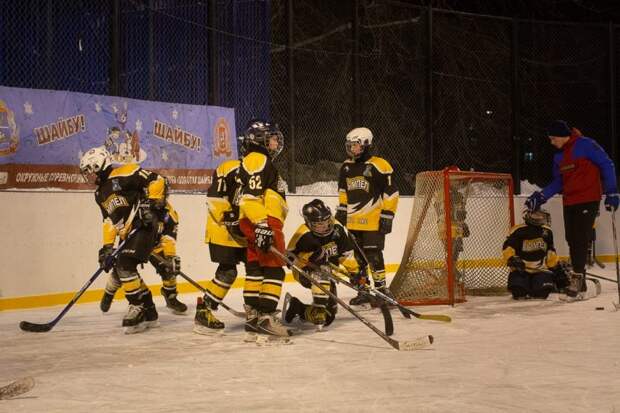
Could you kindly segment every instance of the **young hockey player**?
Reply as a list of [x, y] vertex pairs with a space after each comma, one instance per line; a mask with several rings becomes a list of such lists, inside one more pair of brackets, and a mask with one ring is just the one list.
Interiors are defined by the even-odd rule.
[[284, 253], [285, 247], [282, 229], [288, 210], [285, 198], [286, 184], [271, 161], [283, 150], [284, 138], [277, 125], [261, 120], [251, 120], [244, 134], [244, 146], [247, 152], [241, 163], [237, 177], [241, 186], [241, 194], [239, 202], [240, 216], [240, 228], [247, 240], [247, 256], [246, 279], [244, 287], [244, 298], [247, 315], [246, 330], [248, 332], [246, 340], [256, 339], [255, 333], [289, 337], [290, 331], [282, 325], [275, 312], [280, 298], [284, 273], [282, 260], [269, 251], [272, 246]]
[[209, 244], [209, 249], [211, 261], [218, 263], [214, 278], [207, 283], [205, 298], [199, 298], [196, 309], [195, 322], [193, 331], [199, 334], [208, 334], [221, 330], [226, 326], [212, 313], [217, 309], [219, 304], [225, 297], [237, 277], [237, 265], [242, 261], [245, 265], [247, 243], [239, 228], [239, 220], [238, 193], [239, 185], [235, 178], [240, 166], [240, 160], [228, 160], [221, 163], [213, 173], [212, 183], [207, 192], [207, 206], [208, 210], [205, 242]]
[[[296, 265], [320, 282], [321, 286], [335, 294], [337, 293], [336, 286], [322, 271], [332, 273], [329, 264], [344, 265], [349, 274], [357, 274], [353, 277], [358, 277], [359, 267], [353, 253], [354, 247], [347, 231], [339, 222], [335, 223], [330, 209], [320, 199], [315, 199], [303, 206], [302, 213], [305, 223], [298, 228], [289, 242], [287, 249], [297, 257]], [[314, 285], [302, 275], [294, 272], [295, 278], [306, 288], [311, 289], [313, 300], [311, 305], [304, 304], [297, 298], [287, 293], [283, 307], [284, 319], [289, 324], [297, 315], [301, 320], [310, 322], [318, 326], [329, 326], [334, 320], [337, 309], [337, 302]]]
[[[167, 308], [175, 314], [184, 314], [187, 310], [187, 306], [178, 300], [177, 284], [176, 278], [181, 268], [181, 259], [176, 253], [176, 242], [179, 219], [178, 214], [169, 202], [166, 195], [165, 208], [161, 209], [162, 215], [158, 217], [161, 224], [163, 224], [163, 229], [159, 237], [159, 241], [153, 250], [150, 255], [149, 260], [160, 276], [162, 280], [162, 284], [161, 293], [165, 300]], [[115, 269], [113, 269], [108, 278], [100, 304], [100, 308], [103, 313], [109, 311], [115, 293], [121, 286], [121, 282]]]
[[[536, 211], [525, 210], [523, 216], [524, 223], [513, 227], [503, 246], [503, 256], [511, 270], [508, 279], [508, 288], [514, 300], [530, 298], [546, 299], [550, 293], [557, 289], [562, 290], [569, 284], [565, 266], [559, 264], [554, 245], [552, 229], [549, 225], [549, 214], [545, 211], [540, 209]], [[574, 284], [566, 290], [567, 294], [573, 296], [577, 294], [578, 286]], [[552, 275], [549, 270], [553, 271]]]
[[128, 164], [113, 168], [111, 164], [110, 155], [104, 147], [97, 147], [91, 149], [84, 154], [80, 162], [80, 171], [88, 180], [95, 179], [95, 199], [101, 210], [103, 221], [103, 245], [99, 251], [99, 265], [107, 265], [109, 256], [114, 252], [114, 244], [117, 236], [121, 239], [125, 239], [133, 228], [138, 229], [127, 241], [123, 249], [118, 255], [113, 265], [122, 285], [129, 304], [128, 312], [124, 317], [122, 323], [126, 333], [135, 333], [157, 324], [158, 315], [149, 290], [137, 271], [138, 264], [146, 262], [158, 239], [159, 218], [165, 193], [165, 182], [162, 176], [140, 168], [138, 164]]
[[[391, 232], [393, 219], [397, 209], [399, 193], [392, 181], [393, 168], [385, 159], [372, 155], [373, 134], [368, 128], [360, 127], [352, 130], [346, 135], [346, 151], [349, 157], [341, 167], [338, 181], [339, 201], [335, 218], [351, 232], [368, 261], [375, 286], [378, 290], [388, 293], [385, 278], [385, 267], [383, 253], [386, 235]], [[350, 301], [350, 305], [361, 305], [369, 302], [368, 296], [360, 293]], [[361, 289], [369, 283], [366, 266], [361, 267], [359, 283]], [[357, 262], [366, 262], [356, 247], [355, 251]]]

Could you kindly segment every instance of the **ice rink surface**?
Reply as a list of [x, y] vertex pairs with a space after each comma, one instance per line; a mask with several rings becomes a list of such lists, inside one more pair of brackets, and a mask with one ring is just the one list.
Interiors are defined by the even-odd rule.
[[[437, 339], [430, 349], [409, 352], [397, 351], [341, 307], [334, 325], [319, 333], [310, 328], [293, 338], [293, 344], [265, 347], [244, 343], [242, 321], [221, 309], [217, 314], [227, 325], [222, 337], [201, 336], [192, 332], [196, 293], [180, 296], [191, 307], [186, 316], [171, 315], [164, 309], [162, 297], [157, 297], [161, 326], [137, 335], [123, 335], [119, 324], [126, 310], [126, 302], [116, 300], [108, 314], [101, 314], [97, 304], [78, 304], [48, 333], [25, 333], [17, 327], [20, 320], [44, 323], [53, 320], [63, 307], [0, 312], [0, 386], [23, 376], [33, 376], [37, 383], [32, 391], [12, 400], [0, 400], [0, 412], [276, 412], [563, 412], [620, 412], [620, 312], [615, 312], [612, 302], [618, 302], [617, 285], [602, 280], [603, 293], [594, 299], [566, 304], [553, 295], [546, 301], [513, 301], [508, 297], [470, 297], [468, 302], [455, 306], [415, 307], [416, 312], [449, 314], [454, 320], [450, 324], [416, 319], [406, 320], [394, 309], [395, 339], [407, 341], [428, 333]], [[284, 289], [308, 302], [309, 292], [297, 284], [286, 283]], [[225, 302], [241, 311], [241, 290], [232, 290]], [[383, 329], [383, 323], [379, 310], [368, 310], [361, 314]], [[611, 262], [605, 270], [592, 271], [616, 279]], [[339, 285], [339, 294], [348, 300], [354, 293]]]

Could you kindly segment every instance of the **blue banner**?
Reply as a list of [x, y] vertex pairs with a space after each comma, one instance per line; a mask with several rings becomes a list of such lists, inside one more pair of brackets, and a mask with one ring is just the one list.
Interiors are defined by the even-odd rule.
[[[85, 181], [80, 181], [78, 164], [83, 153], [95, 146], [106, 146], [116, 164], [139, 163], [144, 168], [160, 172], [168, 177], [174, 189], [203, 191], [208, 187], [212, 170], [222, 161], [237, 157], [235, 118], [234, 109], [229, 108], [146, 101], [126, 98], [59, 91], [13, 88], [0, 86], [0, 188], [53, 188], [76, 189], [84, 188]], [[74, 175], [58, 177], [58, 173]]]

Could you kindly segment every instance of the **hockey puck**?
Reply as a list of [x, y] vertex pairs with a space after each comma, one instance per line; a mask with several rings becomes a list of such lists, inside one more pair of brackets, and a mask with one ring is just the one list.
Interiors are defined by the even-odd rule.
[[603, 310], [606, 308], [602, 307], [597, 307], [594, 309], [599, 310]]

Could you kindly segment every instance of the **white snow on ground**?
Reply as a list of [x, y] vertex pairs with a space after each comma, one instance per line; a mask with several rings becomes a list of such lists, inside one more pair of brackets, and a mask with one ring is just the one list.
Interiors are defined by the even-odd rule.
[[[427, 333], [437, 338], [431, 349], [399, 353], [341, 307], [333, 325], [319, 334], [310, 329], [295, 337], [293, 346], [260, 347], [243, 342], [243, 322], [221, 309], [218, 314], [227, 324], [224, 336], [211, 337], [192, 334], [195, 294], [185, 294], [180, 298], [191, 306], [186, 316], [176, 316], [164, 311], [162, 297], [155, 298], [160, 310], [161, 327], [136, 335], [122, 335], [120, 325], [127, 303], [115, 300], [109, 314], [100, 314], [97, 304], [77, 304], [49, 333], [27, 333], [19, 330], [18, 321], [46, 322], [52, 320], [63, 307], [0, 312], [0, 339], [0, 386], [22, 376], [33, 376], [37, 382], [34, 390], [15, 399], [0, 401], [1, 412], [243, 412], [248, 411], [351, 412], [620, 412], [620, 312], [614, 312], [612, 302], [618, 302], [617, 285], [603, 280], [603, 293], [597, 298], [569, 304], [560, 302], [555, 294], [547, 301], [513, 301], [508, 297], [470, 297], [468, 302], [454, 306], [416, 307], [417, 312], [449, 314], [454, 320], [449, 324], [416, 319], [406, 320], [393, 310], [396, 339], [411, 340]], [[226, 301], [237, 309], [242, 309], [241, 290], [232, 290]], [[286, 283], [284, 289], [309, 300], [309, 292], [296, 284]], [[361, 314], [381, 328], [381, 317], [376, 309]], [[612, 263], [606, 269], [593, 271], [615, 279]], [[341, 285], [338, 293], [347, 300], [354, 294]]]

